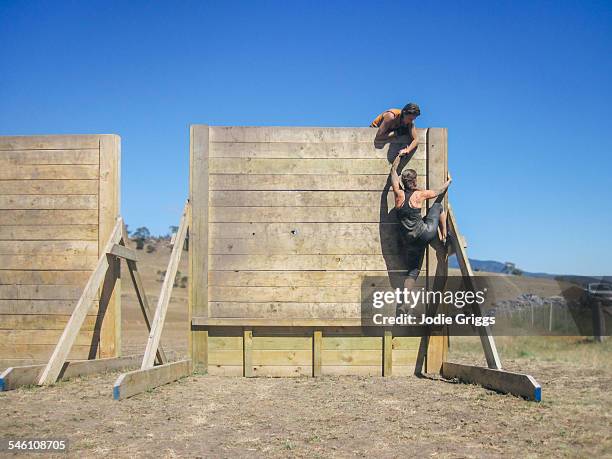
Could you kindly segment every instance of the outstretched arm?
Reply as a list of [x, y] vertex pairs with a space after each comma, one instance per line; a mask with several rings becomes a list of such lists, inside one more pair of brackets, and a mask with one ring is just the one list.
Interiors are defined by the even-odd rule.
[[446, 192], [452, 181], [450, 177], [439, 189], [433, 190], [420, 190], [414, 193], [414, 199], [420, 204], [423, 200], [436, 198]]
[[394, 160], [392, 164], [390, 174], [391, 184], [395, 197], [395, 203], [396, 207], [402, 207], [405, 197], [404, 191], [401, 189], [400, 182], [400, 178], [397, 172], [397, 169], [401, 160], [402, 154], [398, 154]]
[[400, 149], [400, 153], [405, 154], [407, 154], [416, 149], [418, 145], [418, 141], [416, 128], [414, 124], [412, 124], [411, 134], [412, 138], [412, 142], [406, 147], [401, 150]]

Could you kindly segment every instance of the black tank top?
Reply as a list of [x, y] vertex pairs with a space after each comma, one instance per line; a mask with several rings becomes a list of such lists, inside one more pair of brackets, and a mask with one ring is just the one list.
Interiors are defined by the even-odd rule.
[[418, 238], [422, 234], [425, 229], [425, 227], [421, 213], [421, 209], [413, 209], [409, 204], [409, 200], [414, 191], [415, 190], [405, 192], [405, 200], [401, 208], [397, 208], [397, 216], [401, 224], [402, 231], [404, 235], [414, 238]]

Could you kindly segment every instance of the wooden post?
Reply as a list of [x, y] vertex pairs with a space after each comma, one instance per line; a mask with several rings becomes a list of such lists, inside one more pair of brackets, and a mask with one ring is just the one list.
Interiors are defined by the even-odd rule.
[[189, 351], [195, 371], [206, 371], [208, 364], [208, 330], [196, 329], [191, 325], [193, 317], [209, 317], [208, 296], [208, 241], [209, 175], [208, 163], [209, 151], [209, 127], [205, 125], [193, 125], [190, 129], [190, 191], [189, 198], [191, 206], [189, 230], [190, 238], [189, 263], [189, 322], [190, 330]]
[[552, 302], [550, 302], [549, 307], [549, 320], [548, 329], [550, 333], [552, 331], [553, 317], [553, 306]]
[[387, 377], [392, 375], [392, 344], [393, 338], [391, 330], [385, 330], [383, 340], [383, 376]]
[[[439, 189], [447, 179], [448, 175], [447, 156], [447, 128], [428, 128], [427, 133], [427, 189]], [[448, 255], [436, 237], [434, 244], [430, 244], [427, 250], [426, 262], [427, 270], [427, 290], [443, 290], [448, 273]], [[447, 349], [447, 339], [445, 333], [431, 336], [427, 339], [423, 339], [426, 350], [426, 373], [440, 373], [442, 364], [446, 357]], [[439, 312], [437, 307], [428, 307], [429, 311], [443, 313], [443, 308]], [[443, 206], [447, 210], [448, 199], [446, 194], [443, 201]], [[435, 201], [429, 200], [428, 209]], [[429, 285], [433, 279], [433, 284]]]
[[315, 330], [313, 336], [313, 377], [321, 376], [322, 356], [322, 330]]
[[606, 330], [605, 329], [605, 319], [601, 302], [597, 301], [593, 301], [591, 305], [592, 309], [593, 329], [594, 341], [601, 343], [605, 341]]
[[[452, 208], [449, 203], [448, 216], [448, 224], [449, 236], [452, 235], [452, 242], [456, 247], [456, 253], [466, 290], [475, 290], [473, 279], [474, 274], [466, 252], [457, 239], [457, 235], [460, 234], [454, 213]], [[488, 367], [494, 369], [501, 369], [501, 362], [496, 347], [495, 342], [491, 333], [489, 327], [478, 327], [479, 332]], [[482, 316], [482, 312], [478, 303], [473, 303], [472, 308], [473, 313]]]
[[244, 329], [243, 334], [243, 376], [252, 378], [253, 374], [252, 349], [253, 346], [252, 341], [253, 341], [252, 330], [248, 329]]
[[[120, 170], [121, 146], [120, 137], [116, 135], [101, 135], [99, 143], [99, 160], [100, 164], [99, 187], [99, 207], [98, 258], [104, 254], [105, 246], [111, 235], [120, 212]], [[120, 303], [121, 293], [120, 270], [120, 261], [116, 259], [111, 259], [109, 269], [109, 277], [114, 279], [114, 286], [106, 304], [101, 304], [99, 310], [104, 312], [103, 320], [101, 325], [99, 355], [102, 358], [116, 357], [120, 355], [121, 347], [121, 310]], [[99, 298], [103, 298], [102, 291]]]

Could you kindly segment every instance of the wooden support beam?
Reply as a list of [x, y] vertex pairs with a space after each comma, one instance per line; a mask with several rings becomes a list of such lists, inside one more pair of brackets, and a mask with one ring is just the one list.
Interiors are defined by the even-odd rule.
[[322, 330], [315, 330], [313, 336], [313, 377], [317, 377], [321, 376], [322, 364], [322, 342], [323, 344], [322, 335]]
[[120, 375], [113, 386], [113, 399], [120, 400], [141, 393], [154, 388], [177, 380], [187, 376], [191, 373], [191, 364], [190, 360], [182, 360], [146, 369], [137, 370]]
[[385, 330], [383, 338], [383, 377], [392, 376], [392, 342], [393, 338], [391, 330]]
[[[136, 260], [125, 258], [134, 288], [147, 328], [147, 330], [150, 334], [151, 329], [151, 325], [153, 317], [151, 311], [142, 280], [139, 273]], [[164, 364], [168, 361], [160, 340], [156, 355], [156, 364]], [[122, 227], [122, 242], [124, 245], [129, 243], [129, 238], [125, 224]]]
[[96, 267], [92, 273], [76, 306], [54, 350], [48, 363], [42, 373], [38, 382], [39, 385], [47, 385], [55, 383], [60, 373], [72, 346], [87, 315], [92, 306], [95, 297], [104, 280], [110, 265], [109, 263], [108, 254], [114, 244], [118, 243], [122, 237], [122, 229], [123, 221], [119, 217], [102, 254], [97, 263]]
[[[150, 334], [151, 329], [151, 325], [153, 318], [144, 288], [137, 266], [136, 262], [126, 259], [130, 276], [132, 281], [147, 328], [147, 330]], [[161, 339], [156, 354], [156, 360], [157, 364], [162, 364], [167, 363], [168, 360], [163, 349]]]
[[248, 377], [252, 377], [253, 375], [252, 348], [253, 350], [253, 335], [252, 330], [246, 328], [243, 332], [243, 376]]
[[254, 327], [258, 326], [275, 327], [362, 327], [362, 320], [359, 318], [350, 318], [346, 319], [338, 318], [328, 318], [324, 319], [310, 318], [220, 318], [198, 317], [192, 317], [192, 326], [225, 326]]
[[171, 296], [176, 275], [186, 236], [189, 218], [189, 201], [185, 205], [181, 220], [177, 234], [176, 244], [174, 245], [168, 265], [155, 312], [141, 368], [142, 370], [153, 367], [155, 358], [159, 345], [167, 311]]
[[[65, 362], [57, 380], [67, 380], [71, 378], [110, 371], [125, 370], [138, 367], [142, 359], [142, 355], [135, 355], [131, 356], [79, 361], [71, 361]], [[19, 387], [33, 385], [37, 384], [40, 374], [46, 365], [28, 365], [8, 368], [0, 374], [0, 391], [4, 391], [13, 390]]]
[[490, 389], [503, 393], [508, 393], [534, 401], [541, 401], [541, 386], [532, 376], [498, 369], [493, 369], [460, 364], [448, 362], [444, 362], [442, 369], [442, 376], [447, 379], [457, 379], [463, 382], [480, 385], [486, 388]]
[[118, 244], [114, 244], [109, 252], [109, 254], [125, 259], [127, 261], [135, 261], [133, 262], [139, 261], [138, 254], [133, 250], [127, 247]]
[[[448, 209], [448, 225], [449, 235], [452, 244], [455, 248], [456, 253], [466, 290], [475, 290], [473, 279], [474, 275], [465, 249], [462, 244], [458, 241], [459, 230], [453, 210], [449, 202]], [[483, 326], [478, 328], [477, 326], [488, 367], [494, 369], [502, 369], [501, 363], [493, 337], [489, 328]], [[482, 316], [482, 311], [480, 307], [477, 303], [472, 303], [472, 309], [475, 315]]]

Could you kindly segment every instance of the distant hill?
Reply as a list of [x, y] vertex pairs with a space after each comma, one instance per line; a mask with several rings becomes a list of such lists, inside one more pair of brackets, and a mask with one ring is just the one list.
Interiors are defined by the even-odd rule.
[[[564, 280], [580, 284], [584, 284], [592, 282], [598, 282], [603, 281], [608, 282], [612, 282], [612, 276], [595, 277], [564, 274], [536, 273], [523, 271], [522, 275], [527, 277], [544, 278], [548, 278], [560, 280]], [[485, 260], [469, 259], [474, 271], [478, 271], [496, 273], [502, 273], [509, 274], [509, 266], [515, 266], [511, 263], [505, 263], [493, 260]], [[459, 265], [455, 255], [449, 257], [449, 268], [459, 268]]]

